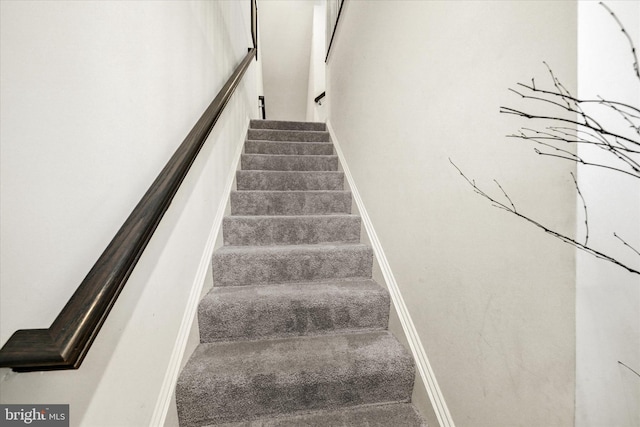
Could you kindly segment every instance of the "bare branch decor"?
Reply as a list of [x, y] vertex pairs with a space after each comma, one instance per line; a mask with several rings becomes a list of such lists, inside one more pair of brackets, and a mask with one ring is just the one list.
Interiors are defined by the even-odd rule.
[[[539, 222], [534, 220], [526, 215], [519, 212], [513, 204], [507, 193], [503, 190], [498, 181], [495, 181], [507, 199], [509, 204], [501, 202], [481, 189], [461, 171], [455, 163], [449, 159], [452, 165], [457, 169], [460, 174], [474, 190], [475, 192], [491, 202], [493, 206], [506, 211], [532, 224], [558, 239], [590, 254], [600, 259], [606, 260], [619, 266], [632, 273], [640, 274], [640, 270], [634, 268], [626, 265], [615, 258], [577, 241], [570, 237], [551, 229]], [[631, 248], [634, 252], [635, 250], [625, 242], [623, 243]]]
[[[547, 89], [539, 88], [533, 78], [530, 83], [517, 83], [517, 89], [508, 89], [521, 98], [538, 106], [548, 107], [551, 112], [547, 114], [533, 113], [510, 107], [500, 107], [500, 112], [524, 118], [537, 123], [543, 121], [547, 124], [543, 129], [521, 128], [517, 133], [506, 136], [535, 143], [534, 152], [541, 156], [564, 160], [589, 167], [598, 168], [640, 180], [640, 107], [600, 97], [596, 99], [582, 99], [575, 96], [562, 84], [548, 64], [544, 62], [554, 88]], [[551, 229], [516, 209], [514, 202], [498, 181], [493, 180], [506, 200], [501, 201], [486, 192], [476, 185], [475, 181], [467, 177], [458, 166], [449, 159], [451, 163], [476, 193], [489, 201], [493, 206], [506, 211], [532, 224], [560, 240], [594, 256], [612, 263], [634, 274], [640, 274], [640, 269], [592, 247], [589, 241], [589, 222], [587, 202], [580, 189], [575, 175], [571, 174], [574, 183], [584, 211], [585, 227], [585, 236], [583, 242]], [[634, 73], [640, 83], [640, 69], [633, 41], [614, 12], [601, 2], [601, 4], [614, 19], [629, 43], [633, 60]], [[592, 160], [576, 153], [575, 148], [579, 145], [587, 145], [605, 153], [603, 160]], [[640, 259], [638, 248], [614, 232], [613, 235], [625, 249], [632, 251]], [[618, 118], [624, 126], [613, 126], [601, 119], [602, 115], [612, 115]]]

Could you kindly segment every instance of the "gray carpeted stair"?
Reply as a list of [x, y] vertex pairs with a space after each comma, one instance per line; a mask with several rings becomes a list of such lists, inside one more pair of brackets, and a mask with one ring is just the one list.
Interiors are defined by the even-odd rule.
[[247, 140], [254, 140], [284, 141], [293, 142], [330, 142], [330, 137], [329, 132], [325, 131], [311, 131], [291, 130], [269, 129], [249, 129]]
[[231, 246], [254, 245], [284, 245], [330, 243], [355, 243], [360, 241], [361, 220], [359, 216], [346, 214], [342, 215], [334, 215], [263, 216], [231, 216], [224, 218], [223, 225], [224, 244]]
[[358, 244], [335, 244], [268, 246], [225, 246], [216, 251], [213, 256], [213, 280], [219, 286], [238, 286], [258, 284], [323, 280], [328, 279], [339, 279], [353, 277], [364, 278], [371, 277], [372, 259], [372, 250], [368, 245]]
[[248, 339], [281, 337], [328, 333], [340, 330], [345, 332], [369, 329], [386, 329], [389, 306], [389, 297], [387, 292], [371, 279], [352, 280], [337, 280], [311, 284], [307, 283], [296, 283], [249, 286], [216, 287], [203, 299], [198, 311], [201, 341], [208, 342], [235, 339]]
[[242, 170], [265, 170], [288, 171], [336, 171], [338, 167], [338, 158], [334, 155], [287, 155], [265, 154], [243, 154], [241, 160]]
[[423, 426], [424, 422], [410, 403], [415, 372], [412, 358], [388, 331], [389, 293], [372, 279], [372, 249], [360, 242], [361, 218], [351, 214], [351, 193], [343, 190], [344, 178], [323, 123], [251, 121], [241, 165], [236, 178], [237, 190], [230, 195], [231, 213], [223, 222], [224, 246], [215, 251], [212, 262], [214, 287], [200, 302], [198, 316], [201, 343], [181, 373], [176, 389], [179, 420], [182, 427], [211, 426], [242, 427], [345, 426]]
[[329, 191], [320, 190], [316, 191], [232, 191], [230, 195], [231, 215], [305, 215], [328, 214], [350, 214], [352, 201], [350, 192], [337, 190]]
[[308, 155], [329, 155], [333, 154], [333, 145], [330, 143], [314, 143], [292, 142], [266, 141], [247, 141], [245, 145], [245, 154], [267, 154]]
[[177, 390], [184, 426], [199, 425], [204, 421], [209, 423], [235, 421], [240, 416], [256, 417], [307, 410], [331, 409], [378, 402], [405, 402], [410, 400], [414, 377], [412, 360], [401, 345], [386, 331], [377, 331], [270, 340], [238, 341], [201, 344], [195, 351], [190, 363], [185, 366]]

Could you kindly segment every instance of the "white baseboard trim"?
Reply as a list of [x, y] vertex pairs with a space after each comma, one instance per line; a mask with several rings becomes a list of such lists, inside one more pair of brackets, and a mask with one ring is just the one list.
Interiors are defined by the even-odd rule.
[[[226, 179], [224, 191], [214, 218], [204, 250], [194, 279], [173, 350], [149, 426], [160, 427], [164, 426], [171, 403], [189, 337], [196, 313], [206, 276], [224, 216], [229, 196], [231, 191], [244, 144], [244, 137], [238, 144], [231, 169]], [[248, 119], [245, 128], [249, 126]]]
[[420, 376], [426, 387], [431, 404], [441, 427], [455, 427], [455, 425], [430, 364], [424, 348], [418, 335], [383, 249], [365, 207], [349, 169], [337, 138], [330, 122], [326, 122], [337, 154], [352, 193], [352, 197], [359, 210], [362, 221], [371, 243], [374, 253], [379, 264], [393, 303], [396, 310], [408, 342]]

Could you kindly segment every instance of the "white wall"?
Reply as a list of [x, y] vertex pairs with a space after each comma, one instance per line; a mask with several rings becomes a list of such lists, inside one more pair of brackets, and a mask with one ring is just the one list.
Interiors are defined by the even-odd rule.
[[[629, 273], [613, 265], [579, 252], [577, 260], [577, 324], [576, 426], [640, 426], [640, 378], [618, 362], [618, 360], [640, 373], [640, 276]], [[579, 19], [579, 57], [578, 92], [581, 98], [592, 99], [598, 96], [640, 107], [640, 80], [635, 76], [632, 65], [633, 61], [629, 44], [608, 12], [596, 2], [582, 1], [578, 5]], [[582, 166], [578, 170], [581, 190], [587, 202], [591, 245], [639, 269], [640, 258], [624, 246], [612, 235], [614, 231], [636, 248], [640, 248], [640, 186], [636, 179], [607, 171]], [[634, 41], [636, 48], [640, 47], [640, 2], [608, 1], [606, 3], [617, 15]], [[587, 109], [609, 129], [624, 133], [629, 131], [627, 124], [620, 121], [617, 113], [609, 114], [602, 108]], [[580, 146], [578, 153], [586, 159], [611, 165], [610, 159], [600, 150], [590, 150], [585, 146]], [[582, 239], [585, 233], [583, 211], [581, 203], [578, 207], [578, 234]]]
[[326, 99], [317, 104], [314, 99], [323, 92], [325, 92], [325, 83], [326, 79], [325, 74], [326, 40], [326, 16], [327, 12], [326, 1], [316, 1], [317, 4], [314, 6], [313, 19], [312, 37], [310, 49], [308, 86], [307, 101], [306, 120], [324, 122], [326, 119], [326, 112], [324, 107]]
[[571, 426], [574, 422], [575, 352], [575, 250], [478, 197], [448, 162], [449, 157], [496, 198], [501, 194], [492, 180], [496, 178], [509, 193], [519, 209], [563, 232], [572, 233], [575, 228], [575, 191], [569, 174], [574, 165], [536, 157], [530, 145], [505, 138], [527, 122], [499, 114], [500, 105], [519, 106], [521, 102], [506, 89], [519, 81], [542, 80], [547, 76], [542, 61], [547, 60], [569, 89], [576, 90], [576, 6], [575, 2], [377, 1], [368, 2], [348, 1], [345, 5], [327, 68], [327, 95], [330, 121], [385, 252], [457, 426]]
[[[249, 2], [162, 1], [95, 2], [1, 1], [1, 14], [1, 259], [0, 342], [4, 343], [15, 329], [48, 327], [143, 194], [250, 47]], [[256, 72], [252, 66], [199, 156], [79, 370], [15, 374], [7, 369], [0, 370], [0, 394], [2, 403], [70, 403], [72, 426], [148, 425], [160, 395], [190, 292], [201, 285], [208, 262], [205, 252], [212, 238], [212, 223], [221, 201], [250, 117], [257, 115]]]
[[305, 121], [307, 109], [307, 96], [314, 1], [308, 0], [297, 1], [283, 0], [260, 0], [258, 4], [260, 21], [259, 26], [261, 55], [263, 71], [264, 91], [266, 105], [267, 119], [278, 120], [290, 120]]

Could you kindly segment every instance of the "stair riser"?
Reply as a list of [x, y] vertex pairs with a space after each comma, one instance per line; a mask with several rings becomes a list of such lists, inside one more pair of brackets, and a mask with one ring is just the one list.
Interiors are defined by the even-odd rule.
[[334, 246], [332, 251], [323, 246], [312, 250], [282, 250], [216, 251], [213, 256], [213, 277], [215, 286], [237, 286], [292, 282], [315, 281], [329, 279], [356, 278], [371, 278], [372, 252], [370, 248], [360, 245]]
[[243, 154], [241, 158], [242, 170], [262, 170], [285, 171], [337, 171], [338, 167], [338, 160], [337, 156], [307, 156], [277, 155]]
[[348, 243], [355, 243], [360, 241], [361, 220], [359, 216], [338, 216], [331, 215], [327, 216], [267, 217], [225, 217], [223, 223], [224, 245], [236, 246], [247, 245], [283, 245], [329, 243], [335, 242]]
[[295, 286], [229, 287], [214, 287], [210, 293], [200, 304], [198, 312], [199, 326], [201, 342], [210, 342], [243, 339], [260, 339], [342, 332], [366, 329], [385, 329], [388, 321], [389, 307], [389, 295], [381, 288], [377, 289], [345, 287], [302, 284]]
[[309, 190], [315, 191], [320, 190], [344, 190], [344, 174], [340, 172], [282, 172], [274, 171], [270, 172], [250, 171], [238, 171], [236, 177], [237, 190], [281, 191], [286, 191]]
[[335, 191], [319, 192], [267, 192], [238, 191], [230, 193], [231, 215], [304, 215], [347, 214], [351, 212], [351, 193]]
[[260, 140], [279, 141], [302, 142], [330, 142], [330, 135], [328, 132], [310, 131], [280, 130], [249, 129], [247, 135], [247, 140]]
[[304, 122], [284, 121], [262, 120], [250, 120], [250, 129], [265, 129], [288, 130], [320, 131], [326, 131], [326, 126], [324, 123], [314, 122]]
[[286, 142], [264, 141], [246, 141], [245, 146], [245, 153], [250, 154], [272, 154], [295, 155], [333, 155], [333, 145], [329, 143], [306, 143]]

